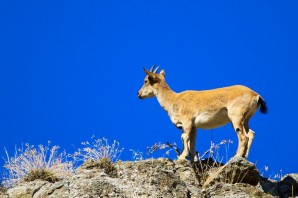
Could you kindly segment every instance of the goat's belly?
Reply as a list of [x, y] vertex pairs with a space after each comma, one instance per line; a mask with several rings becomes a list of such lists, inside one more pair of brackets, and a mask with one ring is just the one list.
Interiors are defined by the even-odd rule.
[[226, 111], [219, 111], [219, 112], [212, 113], [214, 112], [207, 112], [201, 113], [195, 117], [195, 124], [197, 128], [201, 128], [206, 129], [216, 128], [224, 125], [230, 122], [230, 121], [227, 115]]

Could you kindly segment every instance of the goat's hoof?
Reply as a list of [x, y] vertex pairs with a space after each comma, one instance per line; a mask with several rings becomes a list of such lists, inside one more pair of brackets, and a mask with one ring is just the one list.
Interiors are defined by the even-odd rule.
[[199, 161], [197, 156], [195, 156], [193, 160], [194, 162], [198, 162]]

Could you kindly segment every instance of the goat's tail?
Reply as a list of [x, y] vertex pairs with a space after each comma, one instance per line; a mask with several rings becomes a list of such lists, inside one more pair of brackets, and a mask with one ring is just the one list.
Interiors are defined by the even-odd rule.
[[260, 95], [259, 98], [258, 102], [260, 106], [260, 112], [266, 114], [268, 111], [268, 109], [265, 101]]

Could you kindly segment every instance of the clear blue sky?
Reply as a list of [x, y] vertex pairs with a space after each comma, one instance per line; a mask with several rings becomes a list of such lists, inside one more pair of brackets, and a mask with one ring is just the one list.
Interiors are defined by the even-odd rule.
[[[0, 156], [4, 156], [4, 146], [12, 153], [15, 145], [23, 143], [44, 144], [49, 140], [70, 152], [93, 135], [119, 141], [125, 150], [122, 156], [123, 161], [131, 159], [130, 149], [145, 151], [146, 147], [158, 142], [176, 142], [181, 146], [180, 137], [181, 132], [172, 125], [167, 115], [161, 108], [155, 99], [139, 100], [136, 93], [142, 85], [144, 76], [143, 67], [149, 67], [156, 63], [166, 70], [166, 81], [177, 92], [189, 89], [203, 90], [237, 84], [246, 85], [262, 95], [269, 107], [269, 113], [265, 115], [257, 112], [250, 122], [251, 127], [256, 133], [249, 159], [261, 168], [265, 165], [269, 165], [269, 172], [276, 173], [282, 168], [284, 173], [298, 172], [298, 130], [297, 119], [298, 105], [297, 101], [298, 79], [298, 1], [293, 1], [173, 1], [133, 0], [135, 1], [0, 1], [0, 134]], [[230, 124], [212, 131], [214, 142], [224, 139], [236, 140], [236, 135]], [[211, 130], [199, 130], [197, 140], [197, 150], [202, 152], [209, 148]], [[230, 150], [231, 156], [236, 151], [236, 142]]]

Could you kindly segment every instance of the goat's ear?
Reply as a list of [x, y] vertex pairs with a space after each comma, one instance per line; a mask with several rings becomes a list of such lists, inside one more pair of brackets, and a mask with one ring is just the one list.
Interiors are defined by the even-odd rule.
[[163, 76], [164, 78], [165, 76], [165, 70], [161, 70], [159, 74]]
[[158, 75], [145, 69], [144, 70], [146, 74], [147, 74], [149, 78], [148, 77], [149, 81], [153, 82], [157, 82], [161, 80], [160, 79]]

